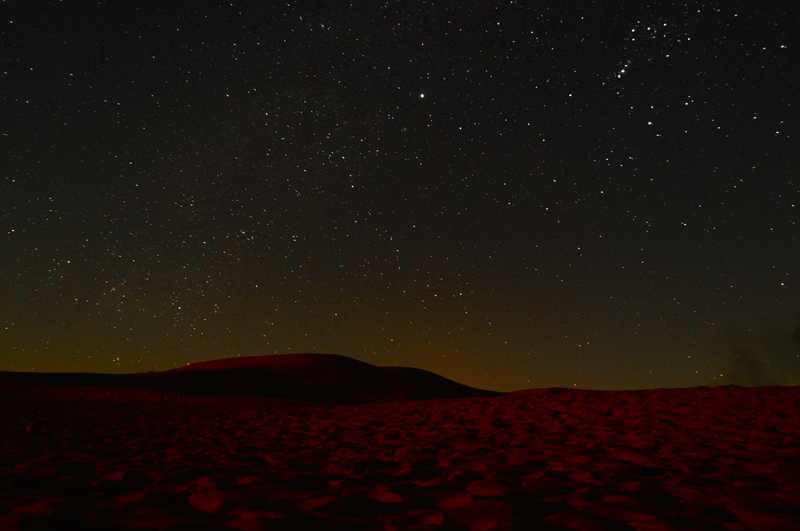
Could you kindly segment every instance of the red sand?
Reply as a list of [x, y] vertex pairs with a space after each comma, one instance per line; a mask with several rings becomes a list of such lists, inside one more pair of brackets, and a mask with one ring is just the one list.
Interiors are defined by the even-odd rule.
[[533, 390], [501, 396], [343, 405], [311, 405], [270, 398], [198, 397], [135, 390], [71, 389], [0, 383], [0, 427], [0, 529], [341, 530], [646, 529], [800, 529], [800, 387], [685, 389], [618, 392], [567, 390]]

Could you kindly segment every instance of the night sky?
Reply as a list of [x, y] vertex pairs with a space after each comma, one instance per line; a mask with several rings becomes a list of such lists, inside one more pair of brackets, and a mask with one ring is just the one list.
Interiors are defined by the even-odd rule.
[[791, 339], [800, 300], [800, 7], [793, 1], [759, 2], [441, 1], [335, 2], [61, 1], [2, 0], [0, 47], [0, 371], [141, 372], [223, 357], [302, 352], [337, 353], [378, 365], [417, 366], [472, 386], [505, 391], [550, 386], [622, 389], [728, 384], [800, 384], [800, 347]]

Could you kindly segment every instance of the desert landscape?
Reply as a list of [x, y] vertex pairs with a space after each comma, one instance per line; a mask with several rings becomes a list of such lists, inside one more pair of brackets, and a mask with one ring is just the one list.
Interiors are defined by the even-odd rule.
[[642, 530], [696, 529], [791, 530], [800, 528], [800, 387], [733, 387], [606, 391], [552, 388], [500, 393], [472, 389], [420, 369], [377, 367], [341, 356], [297, 354], [204, 362], [173, 371], [135, 375], [0, 373], [0, 529], [315, 530], [501, 530], [505, 529]]

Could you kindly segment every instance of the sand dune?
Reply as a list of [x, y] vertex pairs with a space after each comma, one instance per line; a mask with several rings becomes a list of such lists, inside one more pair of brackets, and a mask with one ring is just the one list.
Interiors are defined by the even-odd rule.
[[[125, 389], [172, 394], [177, 393], [201, 396], [230, 396], [269, 397], [329, 403], [355, 403], [482, 396], [494, 396], [500, 393], [476, 389], [460, 384], [424, 370], [404, 367], [378, 367], [343, 356], [327, 354], [286, 354], [223, 359], [192, 364], [174, 370], [141, 374], [39, 373], [20, 373], [0, 372], [0, 382], [20, 384], [32, 384], [40, 387], [26, 389], [27, 396], [32, 397], [31, 392], [47, 393], [53, 398], [56, 391], [42, 386], [69, 388], [85, 388], [78, 393], [85, 399], [92, 393], [107, 399], [112, 394], [122, 400], [129, 400], [120, 389]], [[61, 388], [59, 398], [68, 398], [70, 391]]]
[[[371, 403], [325, 404], [270, 397], [203, 396], [136, 389], [93, 388], [109, 395], [81, 394], [79, 387], [0, 382], [0, 529], [315, 530], [448, 530], [485, 531], [511, 529], [634, 530], [730, 529], [735, 530], [800, 530], [800, 387], [735, 387], [609, 392], [562, 389], [521, 391], [503, 395]], [[327, 369], [308, 358], [284, 358], [288, 375], [310, 377], [313, 384], [348, 381], [353, 360], [328, 359]], [[214, 372], [243, 369], [215, 363], [184, 367], [179, 373]], [[297, 367], [311, 361], [313, 377]], [[57, 399], [60, 388], [72, 393], [69, 400]]]

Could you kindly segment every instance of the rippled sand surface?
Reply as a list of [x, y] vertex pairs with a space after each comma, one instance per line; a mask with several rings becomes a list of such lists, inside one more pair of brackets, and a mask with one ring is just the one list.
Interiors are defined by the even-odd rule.
[[140, 529], [341, 530], [646, 529], [800, 529], [800, 387], [685, 389], [612, 392], [569, 390], [532, 390], [494, 397], [423, 400], [350, 405], [319, 405], [268, 398], [214, 398], [130, 390], [59, 388], [8, 384], [0, 387], [0, 414], [0, 529]]

